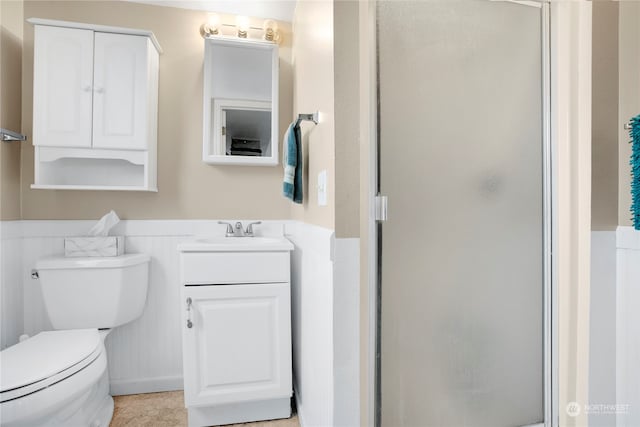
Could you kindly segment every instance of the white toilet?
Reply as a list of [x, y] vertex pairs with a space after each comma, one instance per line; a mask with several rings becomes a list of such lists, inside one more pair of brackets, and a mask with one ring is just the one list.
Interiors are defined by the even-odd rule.
[[40, 260], [36, 267], [41, 283], [44, 301], [51, 323], [56, 330], [40, 333], [0, 352], [0, 423], [2, 427], [26, 426], [107, 427], [113, 415], [113, 400], [109, 394], [106, 351], [103, 343], [109, 329], [132, 321], [142, 314], [146, 300], [150, 256], [143, 254], [131, 254], [115, 257], [67, 258], [52, 258]]

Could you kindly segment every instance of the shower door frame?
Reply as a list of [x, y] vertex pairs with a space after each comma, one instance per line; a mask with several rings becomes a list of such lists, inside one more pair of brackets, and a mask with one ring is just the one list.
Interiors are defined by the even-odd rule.
[[[558, 266], [558, 241], [554, 227], [557, 223], [557, 185], [554, 173], [558, 170], [554, 155], [557, 151], [557, 141], [552, 135], [552, 120], [551, 101], [552, 97], [551, 78], [552, 39], [551, 34], [551, 9], [550, 0], [485, 0], [519, 3], [526, 7], [541, 7], [542, 80], [543, 208], [543, 354], [543, 411], [544, 421], [529, 427], [559, 427], [558, 406], [558, 303], [557, 276], [551, 269]], [[371, 103], [369, 111], [364, 115], [369, 123], [368, 135], [371, 145], [368, 162], [369, 173], [368, 216], [367, 232], [369, 237], [367, 258], [368, 270], [368, 320], [369, 326], [367, 372], [368, 393], [367, 400], [369, 426], [381, 427], [381, 303], [381, 277], [383, 222], [378, 220], [378, 209], [376, 196], [380, 196], [380, 122], [377, 29], [377, 0], [369, 0], [365, 6], [362, 36], [366, 37], [368, 55], [365, 72], [369, 76], [368, 89]], [[554, 111], [553, 121], [558, 120], [559, 111]]]

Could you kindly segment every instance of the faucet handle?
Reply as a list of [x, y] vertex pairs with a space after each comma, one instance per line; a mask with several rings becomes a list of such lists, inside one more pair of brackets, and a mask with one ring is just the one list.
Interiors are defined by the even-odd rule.
[[257, 222], [252, 222], [248, 224], [246, 229], [245, 234], [247, 236], [253, 236], [253, 225], [257, 225], [263, 223], [260, 221], [255, 221]]
[[218, 221], [218, 224], [222, 224], [227, 225], [226, 233], [226, 237], [229, 237], [234, 236], [234, 231], [233, 227], [231, 223], [222, 221]]

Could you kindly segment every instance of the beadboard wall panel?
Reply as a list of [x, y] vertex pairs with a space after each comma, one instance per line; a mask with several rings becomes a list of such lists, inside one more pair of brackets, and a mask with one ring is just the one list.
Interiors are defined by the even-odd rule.
[[[216, 220], [123, 221], [117, 225], [112, 234], [125, 236], [125, 250], [129, 253], [148, 253], [151, 257], [148, 296], [143, 315], [135, 321], [112, 330], [105, 341], [108, 355], [111, 394], [118, 395], [183, 389], [181, 333], [177, 244], [193, 236], [224, 235], [225, 227], [218, 224]], [[63, 255], [64, 236], [83, 235], [96, 221], [66, 221], [23, 221], [21, 258], [22, 263], [18, 273], [20, 285], [24, 290], [24, 332], [31, 336], [43, 331], [52, 329], [43, 301], [40, 280], [31, 279], [31, 270], [35, 268], [38, 259]], [[282, 235], [284, 226], [282, 221], [266, 221], [256, 229], [257, 235]], [[11, 258], [3, 256], [3, 262], [12, 263]], [[12, 314], [11, 318], [20, 317]]]
[[333, 266], [333, 311], [334, 369], [334, 427], [351, 427], [360, 425], [360, 307], [360, 279], [359, 262], [360, 240], [356, 238], [336, 238], [334, 243]]
[[22, 288], [23, 280], [21, 276], [22, 270], [22, 250], [21, 223], [17, 221], [0, 221], [0, 350], [17, 343], [24, 329], [23, 320], [23, 292]]
[[145, 253], [151, 256], [149, 283], [146, 306], [142, 316], [135, 321], [114, 329], [107, 338], [107, 343], [111, 391], [113, 395], [172, 390], [179, 390], [183, 389], [182, 372], [182, 359], [180, 309], [180, 289], [178, 271], [178, 258], [177, 245], [189, 237], [155, 236], [151, 237], [126, 237], [125, 246], [130, 253]]
[[637, 304], [640, 300], [640, 231], [635, 230], [631, 227], [617, 227], [617, 290], [616, 303], [617, 309], [616, 326], [616, 397], [618, 405], [625, 405], [619, 408], [616, 421], [618, 427], [636, 427], [640, 425], [640, 369], [638, 362], [640, 358], [640, 311]]
[[[336, 425], [345, 426], [357, 420], [359, 376], [358, 339], [359, 288], [358, 239], [335, 239], [333, 230], [294, 221], [266, 221], [255, 230], [258, 235], [269, 236], [286, 235], [295, 245], [292, 255], [292, 314], [294, 369], [294, 383], [302, 426]], [[194, 236], [224, 235], [225, 227], [217, 224], [217, 220], [121, 221], [111, 234], [125, 236], [125, 250], [129, 253], [148, 253], [151, 257], [148, 295], [143, 315], [137, 320], [112, 330], [105, 341], [108, 354], [111, 394], [116, 395], [183, 389], [180, 310], [185, 306], [180, 300], [177, 244]], [[3, 304], [10, 300], [14, 312], [2, 310], [13, 323], [3, 321], [3, 325], [10, 325], [12, 342], [23, 332], [32, 335], [52, 328], [43, 303], [40, 280], [30, 278], [38, 259], [63, 255], [64, 236], [84, 235], [95, 221], [66, 221], [22, 221], [22, 228], [13, 234], [14, 240], [4, 239], [2, 249]], [[5, 283], [15, 284], [9, 298], [4, 298]], [[12, 274], [14, 279], [4, 279]]]
[[333, 340], [333, 277], [332, 248], [334, 240], [333, 230], [302, 223], [294, 223], [287, 227], [286, 236], [296, 247], [292, 253], [291, 291], [292, 297], [292, 335], [295, 396], [301, 427], [333, 426], [334, 389]]
[[[592, 231], [591, 236], [591, 279], [590, 322], [590, 349], [589, 362], [590, 366], [589, 381], [589, 404], [614, 404], [616, 400], [616, 253], [616, 231]], [[599, 413], [595, 412], [589, 414], [589, 425], [593, 427], [607, 427], [614, 426], [616, 415], [612, 413]]]

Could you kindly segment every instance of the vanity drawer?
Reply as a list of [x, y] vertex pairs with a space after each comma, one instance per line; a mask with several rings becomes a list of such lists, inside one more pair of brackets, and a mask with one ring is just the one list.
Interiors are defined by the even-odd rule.
[[259, 283], [289, 282], [290, 276], [289, 251], [282, 252], [238, 252], [216, 253], [185, 253], [181, 255], [182, 263], [182, 273], [185, 285], [212, 284]]

